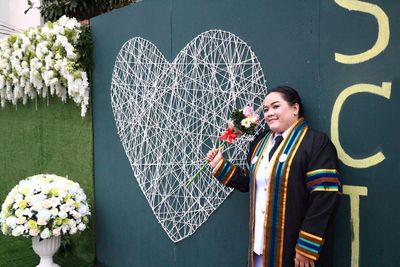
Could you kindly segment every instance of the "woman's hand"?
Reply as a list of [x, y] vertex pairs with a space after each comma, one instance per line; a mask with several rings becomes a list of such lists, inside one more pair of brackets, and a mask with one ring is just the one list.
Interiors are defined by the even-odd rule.
[[296, 252], [295, 261], [295, 267], [315, 267], [315, 265], [314, 261]]
[[222, 149], [223, 148], [219, 149], [218, 153], [217, 153], [215, 148], [214, 148], [208, 152], [206, 158], [206, 159], [209, 163], [210, 166], [214, 169], [223, 158], [222, 153]]

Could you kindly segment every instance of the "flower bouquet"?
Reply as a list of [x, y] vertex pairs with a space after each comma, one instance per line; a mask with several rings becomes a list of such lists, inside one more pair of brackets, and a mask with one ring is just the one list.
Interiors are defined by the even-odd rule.
[[[226, 142], [233, 144], [237, 138], [245, 134], [254, 135], [256, 131], [256, 128], [260, 120], [259, 115], [255, 112], [251, 106], [247, 106], [242, 109], [236, 109], [232, 112], [228, 121], [228, 127], [218, 139], [222, 141], [222, 143], [217, 149], [217, 154], [221, 148], [222, 149]], [[204, 163], [196, 173], [196, 174], [191, 177], [187, 184], [190, 185], [196, 180], [199, 175], [205, 168], [208, 164], [207, 159]]]
[[70, 234], [75, 234], [86, 229], [89, 221], [90, 210], [87, 202], [87, 198], [84, 192], [77, 183], [63, 177], [49, 174], [39, 174], [22, 180], [10, 191], [1, 207], [0, 220], [1, 232], [6, 235], [30, 237], [38, 237], [45, 239], [55, 236]]

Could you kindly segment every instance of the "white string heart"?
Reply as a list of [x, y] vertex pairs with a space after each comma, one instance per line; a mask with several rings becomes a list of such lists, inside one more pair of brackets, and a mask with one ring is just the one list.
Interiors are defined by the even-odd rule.
[[[230, 194], [231, 189], [225, 188], [212, 177], [209, 169], [203, 172], [193, 185], [187, 186], [187, 182], [202, 164], [208, 150], [217, 146], [217, 137], [225, 130], [228, 117], [233, 109], [251, 105], [259, 111], [266, 89], [263, 71], [257, 58], [248, 45], [232, 33], [220, 30], [210, 30], [199, 35], [183, 48], [172, 63], [168, 62], [153, 43], [139, 37], [132, 38], [123, 45], [116, 60], [112, 77], [111, 92], [112, 106], [119, 136], [138, 183], [157, 219], [173, 242], [177, 242], [194, 233]], [[243, 137], [233, 146], [225, 147], [224, 156], [237, 164], [243, 164], [247, 149], [247, 145], [251, 137]]]

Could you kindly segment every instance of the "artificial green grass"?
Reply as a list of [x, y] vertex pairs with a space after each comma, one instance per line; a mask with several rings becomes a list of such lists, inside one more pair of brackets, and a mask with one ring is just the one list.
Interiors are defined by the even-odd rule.
[[[39, 263], [40, 259], [33, 251], [31, 243], [31, 239], [19, 237], [17, 238], [8, 236], [0, 235], [0, 244], [2, 244], [0, 247], [0, 266], [9, 267], [26, 267], [35, 266]], [[89, 267], [93, 267], [93, 262], [86, 259], [81, 259], [78, 255], [70, 253], [64, 253], [60, 250], [53, 258], [54, 262], [62, 266]]]
[[[49, 173], [67, 177], [79, 183], [84, 190], [88, 198], [92, 213], [90, 226], [84, 233], [72, 237], [69, 251], [55, 256], [55, 261], [64, 267], [81, 267], [92, 266], [95, 258], [95, 244], [93, 182], [93, 156], [92, 121], [90, 110], [84, 119], [80, 115], [80, 109], [73, 102], [65, 104], [55, 98], [51, 98], [29, 103], [25, 106], [19, 104], [17, 109], [9, 103], [0, 112], [0, 205], [4, 200], [7, 194], [20, 180], [33, 175], [43, 173]], [[5, 236], [0, 233], [0, 267], [23, 267], [36, 266], [40, 259], [33, 252], [30, 239]]]

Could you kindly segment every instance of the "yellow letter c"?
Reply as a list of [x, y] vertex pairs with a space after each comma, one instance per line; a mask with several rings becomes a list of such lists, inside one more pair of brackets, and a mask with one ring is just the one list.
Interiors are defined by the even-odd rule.
[[378, 164], [385, 159], [384, 153], [380, 152], [366, 158], [360, 159], [355, 159], [348, 155], [343, 148], [340, 143], [339, 134], [339, 117], [342, 106], [349, 96], [357, 93], [361, 93], [365, 92], [382, 96], [388, 99], [390, 98], [391, 90], [391, 82], [383, 82], [381, 87], [375, 85], [369, 84], [356, 84], [349, 87], [342, 91], [337, 98], [333, 108], [331, 120], [331, 135], [332, 141], [336, 147], [338, 152], [338, 156], [341, 161], [345, 164], [351, 167], [358, 168], [367, 168]]

